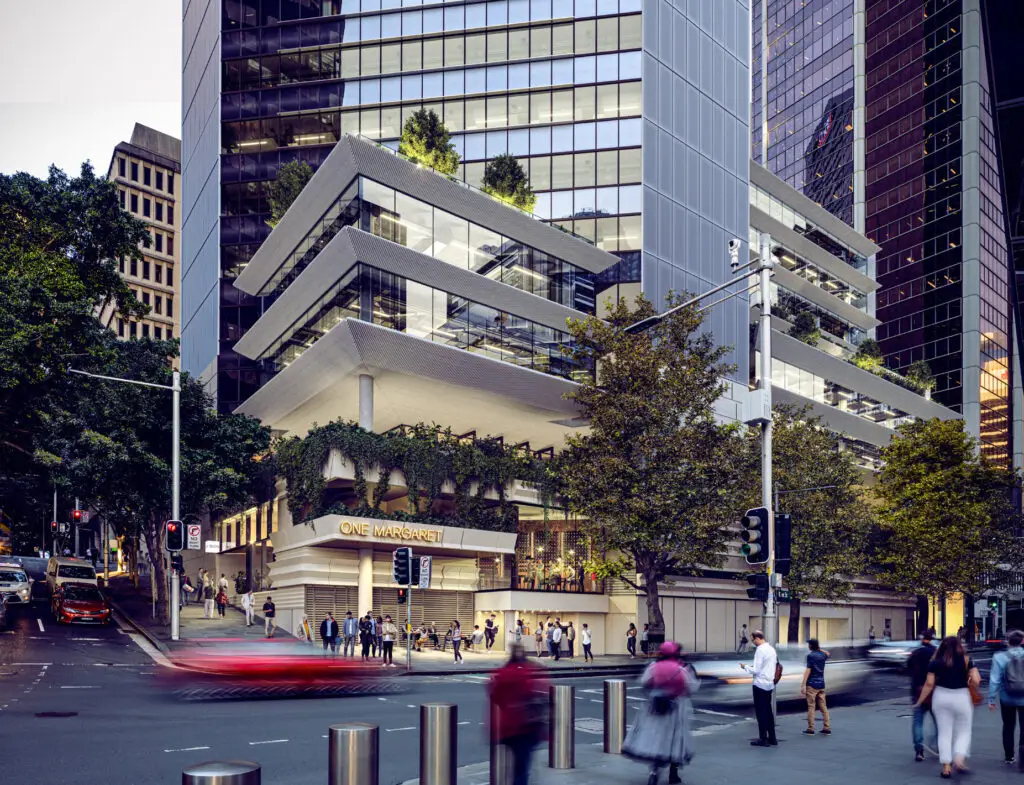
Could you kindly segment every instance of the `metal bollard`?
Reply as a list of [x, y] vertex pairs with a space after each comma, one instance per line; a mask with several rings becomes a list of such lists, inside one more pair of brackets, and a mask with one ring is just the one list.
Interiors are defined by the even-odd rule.
[[513, 758], [507, 745], [501, 743], [497, 740], [500, 736], [501, 720], [501, 713], [496, 704], [492, 703], [490, 709], [490, 785], [511, 785], [513, 773]]
[[329, 729], [329, 764], [328, 781], [329, 785], [378, 785], [379, 775], [379, 735], [378, 726], [366, 723], [354, 722], [331, 725]]
[[604, 711], [603, 748], [605, 753], [614, 754], [621, 754], [626, 732], [626, 681], [619, 679], [604, 680]]
[[209, 761], [189, 766], [182, 771], [182, 785], [261, 785], [261, 768], [259, 764], [253, 762], [240, 760], [229, 760], [227, 761]]
[[549, 767], [556, 769], [569, 769], [575, 767], [574, 749], [575, 735], [575, 718], [574, 687], [570, 685], [551, 685], [549, 695], [549, 703], [551, 722], [549, 746]]
[[420, 785], [456, 785], [457, 775], [457, 724], [458, 708], [456, 704], [436, 703], [429, 703], [420, 705]]

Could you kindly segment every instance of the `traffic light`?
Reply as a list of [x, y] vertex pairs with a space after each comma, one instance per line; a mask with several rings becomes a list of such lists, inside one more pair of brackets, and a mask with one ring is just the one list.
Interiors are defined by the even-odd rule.
[[791, 532], [792, 520], [790, 514], [775, 514], [775, 557], [774, 572], [784, 576], [789, 574], [791, 563]]
[[56, 535], [59, 529], [59, 523], [53, 520], [50, 524], [50, 528], [51, 534]]
[[411, 581], [410, 567], [411, 553], [411, 549], [407, 547], [397, 548], [393, 553], [393, 581], [401, 585], [408, 585]]
[[408, 600], [408, 589], [404, 588], [398, 589], [397, 604], [405, 604]]
[[81, 524], [83, 516], [81, 509], [74, 509], [72, 512], [72, 522], [76, 524]]
[[421, 578], [421, 563], [419, 557], [414, 557], [411, 560], [410, 585], [414, 586], [418, 586]]
[[170, 520], [165, 522], [166, 532], [166, 546], [169, 551], [180, 551], [184, 549], [184, 529], [181, 521], [174, 520]]
[[761, 564], [766, 562], [768, 558], [768, 547], [769, 511], [765, 506], [748, 510], [741, 523], [740, 537], [743, 542], [741, 552], [748, 564]]
[[769, 577], [767, 573], [759, 572], [746, 575], [746, 581], [752, 586], [746, 590], [748, 598], [759, 601], [763, 603], [767, 602], [769, 591]]
[[184, 572], [183, 563], [183, 558], [180, 552], [171, 553], [171, 557], [170, 561], [172, 570], [181, 574]]

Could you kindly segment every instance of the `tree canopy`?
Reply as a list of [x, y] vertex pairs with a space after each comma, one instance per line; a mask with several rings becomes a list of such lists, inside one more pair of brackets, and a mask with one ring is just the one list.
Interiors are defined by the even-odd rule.
[[1017, 473], [989, 463], [978, 454], [978, 441], [965, 430], [963, 420], [928, 420], [901, 424], [893, 441], [881, 451], [885, 463], [874, 489], [880, 503], [878, 514], [882, 534], [874, 557], [880, 568], [879, 578], [897, 591], [938, 597], [958, 592], [973, 593], [1000, 586], [1024, 565], [1020, 533], [1019, 495], [1020, 479]]
[[717, 424], [711, 407], [723, 391], [726, 349], [716, 346], [710, 334], [700, 332], [704, 317], [694, 306], [678, 311], [641, 334], [626, 334], [624, 327], [655, 314], [653, 303], [641, 296], [633, 303], [617, 302], [604, 320], [594, 317], [568, 322], [575, 358], [598, 363], [598, 381], [586, 381], [570, 395], [589, 424], [589, 432], [569, 437], [559, 466], [570, 510], [580, 516], [589, 535], [611, 554], [588, 566], [604, 576], [615, 576], [645, 593], [651, 627], [657, 633], [665, 631], [657, 583], [667, 577], [724, 563], [730, 536], [729, 528], [746, 496], [744, 485], [745, 442], [737, 427]]
[[455, 175], [460, 164], [460, 157], [451, 141], [448, 129], [433, 110], [421, 109], [411, 115], [404, 124], [398, 152], [410, 159], [430, 167], [444, 174]]
[[277, 177], [270, 183], [267, 193], [268, 203], [271, 209], [271, 217], [267, 222], [271, 227], [275, 227], [313, 176], [315, 171], [306, 161], [291, 161], [280, 167]]
[[516, 158], [508, 154], [502, 154], [491, 160], [485, 167], [482, 183], [482, 187], [484, 191], [512, 204], [521, 209], [532, 212], [537, 200], [524, 169]]

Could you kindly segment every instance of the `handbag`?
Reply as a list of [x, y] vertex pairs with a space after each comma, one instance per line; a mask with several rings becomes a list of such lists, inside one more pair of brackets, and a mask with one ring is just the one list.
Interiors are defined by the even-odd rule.
[[967, 679], [967, 684], [971, 699], [972, 705], [976, 707], [982, 705], [985, 699], [978, 685], [972, 682], [969, 675], [971, 664], [969, 659], [965, 658], [965, 666], [968, 672]]

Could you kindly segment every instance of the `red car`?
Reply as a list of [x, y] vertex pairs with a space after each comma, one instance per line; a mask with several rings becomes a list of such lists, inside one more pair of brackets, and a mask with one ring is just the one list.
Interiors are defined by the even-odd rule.
[[72, 623], [77, 622], [99, 624], [109, 624], [112, 620], [112, 611], [109, 601], [95, 585], [71, 582], [59, 585], [53, 593], [51, 607], [54, 616], [58, 623]]

